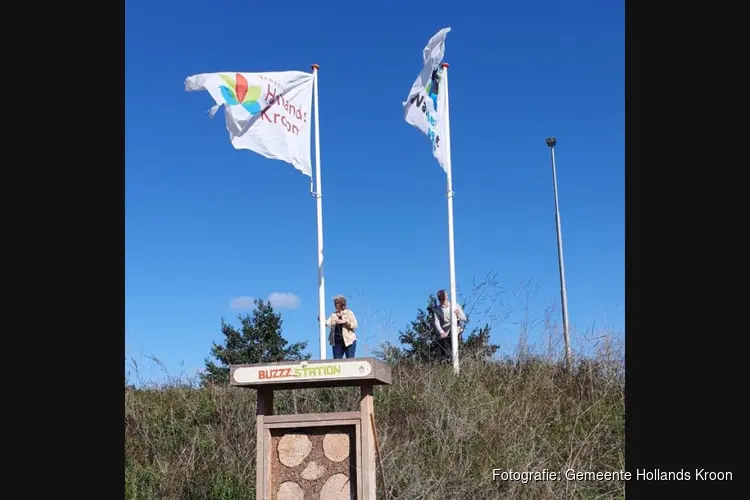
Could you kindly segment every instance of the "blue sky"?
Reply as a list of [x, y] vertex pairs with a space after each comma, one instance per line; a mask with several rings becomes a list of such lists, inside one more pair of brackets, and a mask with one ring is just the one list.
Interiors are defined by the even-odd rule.
[[446, 178], [432, 154], [429, 140], [404, 121], [401, 105], [421, 67], [421, 51], [433, 33], [449, 25], [445, 61], [450, 63], [451, 142], [454, 180], [456, 270], [460, 293], [469, 294], [473, 281], [492, 271], [505, 291], [504, 303], [493, 305], [494, 315], [511, 314], [494, 327], [494, 340], [504, 346], [515, 344], [525, 301], [511, 299], [529, 279], [537, 292], [528, 304], [533, 317], [553, 305], [559, 322], [559, 291], [552, 182], [546, 136], [555, 135], [570, 318], [575, 332], [601, 328], [624, 329], [624, 3], [591, 0], [523, 2], [404, 3], [286, 2], [279, 4], [238, 1], [203, 2], [127, 0], [126, 13], [126, 356], [139, 359], [144, 354], [157, 356], [171, 375], [200, 369], [213, 341], [220, 340], [220, 318], [235, 322], [240, 297], [274, 297], [284, 320], [284, 335], [291, 341], [307, 340], [314, 359], [318, 359], [316, 213], [307, 178], [290, 165], [230, 146], [222, 112], [211, 121], [206, 114], [213, 102], [208, 92], [184, 92], [185, 77], [205, 72], [309, 70], [311, 63], [320, 64], [320, 113], [327, 312], [334, 294], [346, 294], [361, 323], [359, 356], [380, 341], [394, 340], [432, 291], [448, 287]]

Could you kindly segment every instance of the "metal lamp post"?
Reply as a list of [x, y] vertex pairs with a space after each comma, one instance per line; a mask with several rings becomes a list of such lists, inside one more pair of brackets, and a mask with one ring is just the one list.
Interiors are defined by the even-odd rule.
[[562, 312], [563, 330], [565, 349], [565, 362], [568, 370], [572, 369], [572, 357], [570, 344], [569, 325], [568, 317], [567, 296], [565, 277], [560, 215], [558, 199], [558, 192], [556, 168], [555, 154], [556, 138], [550, 137], [546, 139], [546, 145], [550, 148], [554, 194], [555, 212], [559, 271], [560, 277]]

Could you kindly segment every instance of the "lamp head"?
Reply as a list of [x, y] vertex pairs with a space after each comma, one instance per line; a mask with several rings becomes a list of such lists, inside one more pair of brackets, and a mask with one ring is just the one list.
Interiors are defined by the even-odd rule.
[[548, 137], [546, 140], [546, 142], [547, 146], [551, 148], [555, 146], [556, 144], [556, 138], [554, 137]]

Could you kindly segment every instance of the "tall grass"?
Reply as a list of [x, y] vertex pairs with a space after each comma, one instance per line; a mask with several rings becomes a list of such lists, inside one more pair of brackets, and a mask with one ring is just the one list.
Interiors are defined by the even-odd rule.
[[[378, 482], [378, 498], [386, 500], [450, 500], [578, 498], [624, 498], [624, 484], [616, 482], [554, 481], [492, 481], [492, 469], [523, 471], [565, 471], [616, 471], [624, 468], [624, 371], [621, 340], [608, 337], [592, 352], [578, 356], [573, 372], [568, 376], [551, 341], [541, 351], [528, 346], [523, 338], [513, 355], [493, 362], [462, 361], [460, 377], [455, 376], [450, 367], [403, 364], [393, 367], [393, 384], [375, 389], [375, 415], [388, 491]], [[200, 389], [177, 379], [160, 387], [125, 390], [126, 499], [255, 499], [255, 391], [224, 387]], [[279, 391], [274, 401], [276, 414], [357, 410], [359, 390], [352, 388]]]

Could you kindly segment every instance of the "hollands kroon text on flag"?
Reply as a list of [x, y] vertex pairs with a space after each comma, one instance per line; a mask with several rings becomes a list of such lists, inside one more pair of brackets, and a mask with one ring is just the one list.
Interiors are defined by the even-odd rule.
[[225, 108], [226, 125], [233, 146], [237, 149], [248, 149], [268, 158], [281, 160], [290, 164], [308, 177], [312, 177], [312, 165], [310, 151], [312, 94], [313, 90], [313, 74], [295, 71], [252, 73], [231, 72], [211, 73], [195, 75], [186, 79], [185, 86], [186, 91], [207, 90], [217, 104], [211, 110], [212, 117], [222, 104]]

